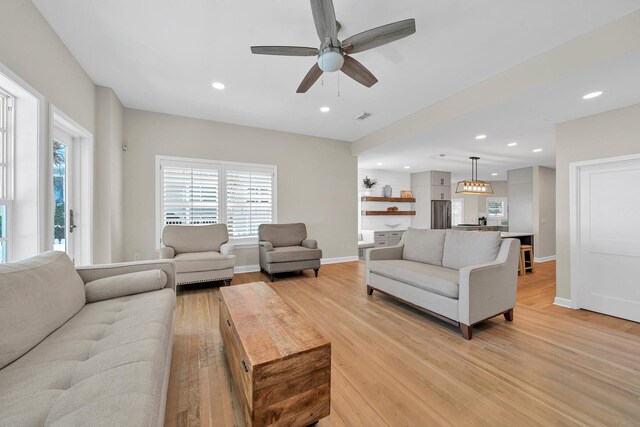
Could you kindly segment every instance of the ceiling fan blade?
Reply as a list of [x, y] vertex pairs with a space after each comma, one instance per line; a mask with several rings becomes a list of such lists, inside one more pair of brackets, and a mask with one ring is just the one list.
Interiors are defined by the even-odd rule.
[[254, 54], [273, 55], [296, 56], [316, 56], [319, 54], [319, 50], [315, 48], [309, 47], [280, 46], [279, 46], [252, 46], [250, 51]]
[[343, 50], [347, 53], [352, 54], [368, 50], [386, 44], [413, 34], [416, 30], [415, 23], [415, 19], [407, 19], [368, 30], [350, 37], [342, 42]]
[[311, 0], [311, 4], [312, 12], [316, 29], [321, 42], [324, 42], [327, 38], [331, 39], [333, 45], [337, 47], [337, 25], [334, 8], [332, 0]]
[[367, 87], [371, 87], [378, 81], [376, 77], [365, 67], [359, 62], [353, 58], [347, 55], [344, 55], [344, 64], [340, 70], [356, 81]]
[[323, 73], [323, 72], [319, 67], [316, 62], [307, 74], [302, 81], [296, 92], [299, 93], [304, 93], [308, 91]]

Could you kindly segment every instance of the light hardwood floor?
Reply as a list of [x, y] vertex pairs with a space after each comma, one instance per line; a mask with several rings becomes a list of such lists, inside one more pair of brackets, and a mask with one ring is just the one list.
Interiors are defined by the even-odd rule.
[[[585, 311], [568, 310], [551, 304], [555, 293], [555, 263], [536, 264], [536, 272], [519, 278], [518, 300], [512, 324], [500, 316], [476, 327], [472, 341], [463, 340], [458, 330], [378, 293], [366, 297], [363, 263], [353, 262], [323, 266], [317, 279], [309, 271], [303, 276], [288, 276], [271, 284], [277, 293], [301, 314], [308, 317], [332, 343], [332, 396], [331, 415], [319, 422], [318, 426], [438, 425], [640, 425], [640, 324]], [[165, 422], [166, 426], [243, 426], [241, 412], [231, 383], [218, 329], [218, 288], [210, 285], [184, 287], [179, 291], [175, 319], [174, 346]], [[235, 275], [233, 285], [267, 279], [260, 272]]]

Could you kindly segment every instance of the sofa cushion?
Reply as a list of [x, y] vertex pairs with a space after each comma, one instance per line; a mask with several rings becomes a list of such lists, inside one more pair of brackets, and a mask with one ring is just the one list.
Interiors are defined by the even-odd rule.
[[304, 223], [295, 223], [291, 224], [263, 224], [259, 225], [259, 241], [268, 241], [275, 247], [299, 246], [307, 237], [306, 227]]
[[445, 236], [445, 230], [437, 230], [409, 228], [402, 236], [403, 250], [402, 258], [406, 260], [420, 262], [440, 266], [442, 265], [442, 261]]
[[167, 356], [170, 349], [175, 293], [170, 289], [155, 291], [85, 305], [80, 312], [29, 352], [0, 371], [0, 412], [3, 425], [93, 425], [156, 426], [161, 403]]
[[445, 239], [442, 265], [447, 268], [458, 269], [470, 266], [495, 261], [501, 244], [501, 236], [500, 232], [477, 231], [467, 231], [447, 230]]
[[129, 295], [158, 290], [164, 288], [167, 282], [167, 276], [165, 272], [161, 270], [148, 270], [107, 277], [90, 282], [85, 285], [86, 299], [88, 303], [111, 299]]
[[218, 270], [233, 268], [235, 264], [235, 255], [222, 255], [218, 252], [211, 251], [209, 252], [203, 252], [185, 253], [176, 255], [174, 259], [176, 269], [176, 273], [195, 272]]
[[288, 246], [286, 247], [275, 247], [272, 251], [266, 252], [266, 259], [268, 263], [292, 262], [299, 261], [303, 261], [321, 259], [322, 257], [322, 251], [319, 249], [311, 249], [300, 246]]
[[166, 225], [163, 230], [162, 243], [166, 246], [172, 247], [176, 254], [197, 252], [220, 251], [220, 246], [228, 241], [228, 232], [226, 224], [212, 224], [208, 225]]
[[50, 251], [26, 260], [0, 265], [0, 368], [4, 367], [28, 351], [81, 310], [85, 303], [84, 284], [67, 255], [62, 252]]
[[451, 298], [458, 298], [459, 294], [459, 271], [419, 262], [404, 260], [379, 260], [369, 262], [369, 269], [371, 273], [376, 274], [408, 284], [419, 288]]

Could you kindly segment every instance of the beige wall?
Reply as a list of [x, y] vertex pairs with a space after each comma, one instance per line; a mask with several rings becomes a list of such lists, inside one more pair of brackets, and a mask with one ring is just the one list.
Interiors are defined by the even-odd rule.
[[569, 299], [571, 294], [570, 285], [570, 244], [569, 221], [569, 164], [574, 162], [613, 157], [640, 153], [640, 104], [627, 107], [559, 124], [556, 128], [557, 202], [556, 219], [557, 269], [556, 278], [556, 292], [558, 297]]
[[[155, 192], [155, 155], [162, 155], [278, 165], [278, 223], [303, 222], [307, 224], [309, 237], [317, 239], [325, 258], [357, 256], [357, 159], [351, 155], [349, 144], [344, 142], [215, 122], [126, 109], [124, 134], [128, 149], [124, 154], [124, 258], [131, 261], [136, 253], [143, 258], [152, 259], [158, 256], [155, 247], [156, 197]], [[237, 249], [237, 265], [258, 265], [257, 248]]]
[[546, 258], [556, 256], [556, 241], [555, 237], [556, 231], [556, 170], [550, 168], [539, 166], [534, 169], [534, 233], [536, 234], [535, 249], [535, 258]]
[[1, 0], [0, 5], [0, 62], [11, 70], [44, 96], [48, 102], [54, 105], [89, 131], [94, 133], [94, 115], [95, 87], [93, 82], [30, 0]]
[[94, 162], [96, 179], [95, 186], [95, 203], [94, 220], [97, 225], [94, 234], [94, 263], [100, 263], [118, 262], [123, 260], [123, 228], [122, 217], [123, 195], [123, 132], [124, 108], [111, 88], [96, 87], [96, 145]]

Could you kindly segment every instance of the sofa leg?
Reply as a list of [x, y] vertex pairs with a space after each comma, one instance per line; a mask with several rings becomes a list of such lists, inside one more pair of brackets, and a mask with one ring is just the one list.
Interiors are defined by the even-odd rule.
[[225, 279], [224, 281], [224, 285], [227, 286], [231, 286], [231, 283], [232, 279]]
[[319, 272], [319, 268], [315, 269], [314, 270], [315, 276], [317, 279]]
[[503, 313], [504, 316], [507, 321], [513, 321], [513, 308]]
[[270, 279], [271, 282], [275, 282], [275, 276], [272, 274], [269, 275]]
[[460, 330], [462, 334], [465, 339], [470, 340], [472, 339], [472, 334], [473, 326], [467, 325], [460, 323], [459, 326]]
[[367, 295], [372, 295], [373, 293], [374, 288], [370, 287], [372, 286], [367, 285]]

